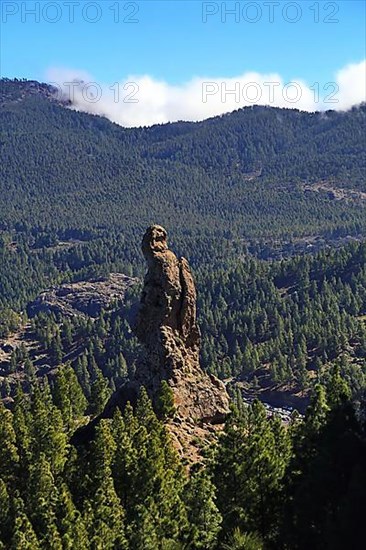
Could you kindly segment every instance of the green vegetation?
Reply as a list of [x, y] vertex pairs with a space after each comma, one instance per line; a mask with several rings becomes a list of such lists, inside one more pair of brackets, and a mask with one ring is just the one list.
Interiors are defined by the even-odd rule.
[[[202, 334], [201, 362], [203, 367], [221, 378], [236, 378], [241, 380], [248, 389], [257, 390], [258, 386], [289, 387], [294, 391], [307, 390], [318, 381], [326, 382], [328, 366], [336, 362], [355, 396], [365, 387], [366, 329], [364, 318], [366, 311], [366, 243], [354, 243], [345, 247], [316, 254], [291, 258], [280, 262], [264, 262], [249, 256], [227, 262], [226, 267], [204, 267], [197, 269], [199, 323]], [[107, 377], [109, 390], [114, 390], [132, 372], [140, 348], [131, 328], [139, 292], [138, 286], [128, 290], [124, 303], [101, 315], [95, 322], [83, 317], [65, 318], [60, 315], [39, 313], [30, 323], [21, 343], [1, 366], [5, 372], [20, 376], [28, 388], [27, 373], [32, 373], [31, 362], [49, 369], [65, 362], [71, 363], [86, 396], [95, 395], [95, 407], [101, 407], [109, 392], [100, 376]], [[28, 279], [27, 272], [18, 271], [18, 275], [4, 263], [0, 275], [5, 280], [15, 278], [23, 291], [23, 296], [32, 296], [37, 281]], [[80, 274], [77, 262], [75, 273], [63, 259], [64, 273], [56, 268], [54, 281], [78, 278]], [[9, 323], [21, 323], [19, 315], [7, 308], [2, 315], [2, 330], [10, 331]], [[161, 396], [161, 414], [170, 416], [171, 407], [168, 391], [166, 387]], [[8, 385], [4, 380], [0, 386], [3, 396], [10, 394]], [[43, 259], [39, 259], [40, 272], [47, 269]], [[3, 302], [16, 306], [18, 302], [11, 302], [12, 290], [8, 299]], [[89, 260], [94, 269], [98, 266], [89, 253]], [[85, 254], [91, 250], [85, 244]], [[113, 265], [119, 266], [117, 257]], [[66, 255], [72, 256], [71, 248]], [[34, 342], [29, 349], [28, 341]]]
[[284, 428], [276, 417], [266, 418], [265, 409], [256, 401], [251, 408], [236, 412], [229, 420], [218, 447], [214, 467], [218, 506], [224, 518], [224, 532], [232, 532], [234, 542], [241, 539], [241, 534], [247, 533], [262, 540], [264, 548], [313, 549], [328, 548], [334, 550], [348, 547], [356, 549], [362, 540], [362, 521], [358, 512], [353, 517], [349, 510], [365, 505], [365, 495], [360, 493], [365, 487], [364, 467], [361, 462], [365, 460], [365, 424], [364, 413], [349, 401], [350, 390], [340, 375], [338, 368], [331, 370], [329, 387], [319, 385], [315, 388], [312, 399], [304, 420], [300, 421], [294, 416], [289, 428]]
[[[213, 500], [206, 501], [207, 497], [213, 499], [214, 487], [203, 472], [188, 478], [174, 450], [163, 425], [156, 419], [146, 394], [142, 392], [135, 416], [131, 408], [127, 408], [123, 416], [118, 411], [112, 421], [100, 421], [93, 442], [87, 447], [76, 450], [68, 444], [68, 437], [76, 427], [84, 406], [82, 400], [78, 400], [81, 390], [76, 380], [66, 376], [53, 382], [50, 389], [47, 383], [34, 386], [31, 399], [26, 398], [19, 389], [13, 413], [0, 408], [1, 463], [0, 512], [3, 518], [0, 537], [4, 544], [10, 543], [9, 548], [23, 548], [21, 541], [26, 526], [34, 542], [33, 548], [76, 548], [85, 549], [162, 548], [179, 541], [195, 544], [197, 548], [212, 547], [219, 529], [220, 519]], [[195, 515], [192, 522], [188, 521], [191, 506], [204, 507], [214, 520], [208, 524], [208, 515]], [[68, 399], [60, 403], [60, 390], [67, 390]]]
[[277, 416], [267, 417], [263, 405], [256, 401], [249, 408], [240, 404], [232, 413], [205, 469], [198, 466], [188, 475], [181, 464], [163, 424], [156, 418], [146, 394], [142, 392], [135, 414], [129, 406], [122, 415], [118, 410], [112, 420], [103, 420], [98, 424], [93, 442], [76, 449], [68, 442], [70, 436], [83, 419], [86, 403], [81, 388], [71, 370], [62, 369], [54, 380], [35, 383], [29, 398], [18, 389], [13, 412], [0, 407], [0, 517], [0, 540], [4, 548], [141, 549], [189, 548], [198, 549], [239, 548], [252, 549], [332, 549], [357, 548], [363, 541], [362, 511], [365, 505], [366, 483], [364, 464], [366, 457], [366, 437], [364, 412], [349, 401], [350, 390], [337, 369], [332, 369], [328, 385], [315, 387], [312, 402], [303, 421], [294, 417], [289, 427], [284, 427]]
[[[0, 182], [0, 394], [6, 406], [0, 402], [0, 549], [19, 550], [199, 550], [341, 550], [362, 547], [366, 486], [365, 360], [366, 356], [366, 245], [361, 237], [366, 227], [363, 135], [366, 112], [365, 105], [346, 113], [310, 113], [261, 107], [246, 109], [201, 123], [180, 123], [137, 129], [123, 129], [102, 118], [74, 112], [53, 101], [48, 86], [5, 80], [1, 81]], [[131, 328], [140, 286], [129, 289], [123, 302], [115, 305], [95, 319], [41, 313], [28, 320], [27, 304], [50, 285], [101, 277], [113, 272], [142, 277], [144, 268], [139, 241], [148, 223], [165, 224], [172, 237], [171, 248], [190, 259], [198, 286], [198, 313], [202, 336], [201, 366], [229, 382], [235, 404], [217, 443], [205, 451], [204, 464], [194, 464], [189, 474], [176, 452], [163, 422], [176, 414], [170, 386], [164, 380], [154, 410], [144, 390], [135, 411], [130, 408], [97, 425], [94, 440], [74, 448], [73, 433], [100, 413], [113, 391], [132, 375], [140, 348]], [[303, 419], [295, 410], [287, 425], [255, 399], [249, 406], [242, 400], [242, 389], [252, 397], [263, 396], [268, 389], [297, 396], [302, 405], [311, 402]], [[352, 194], [337, 200], [316, 184], [323, 182], [335, 189], [348, 189]], [[338, 246], [321, 250], [329, 242]], [[320, 246], [316, 236], [326, 239]]]
[[161, 387], [157, 397], [156, 412], [159, 418], [163, 419], [167, 419], [174, 416], [175, 409], [174, 402], [174, 395], [172, 390], [166, 380], [161, 381]]
[[[364, 200], [332, 200], [327, 192], [307, 192], [302, 185], [326, 180], [338, 187], [365, 191], [363, 138], [365, 126], [365, 105], [347, 112], [307, 113], [294, 110], [260, 107], [246, 108], [228, 115], [199, 123], [177, 123], [138, 129], [124, 129], [103, 118], [68, 110], [40, 94], [32, 93], [26, 83], [2, 80], [1, 113], [2, 118], [0, 160], [1, 225], [5, 228], [15, 228], [29, 232], [33, 227], [38, 233], [47, 227], [58, 238], [63, 230], [76, 238], [83, 231], [102, 229], [118, 231], [123, 237], [128, 255], [135, 247], [135, 234], [142, 234], [146, 226], [157, 221], [166, 227], [184, 253], [203, 261], [209, 235], [210, 241], [284, 237], [324, 233], [358, 234], [365, 226]], [[207, 255], [216, 250], [216, 243], [212, 242]]]
[[322, 374], [323, 366], [342, 356], [342, 371], [356, 392], [365, 386], [366, 329], [365, 324], [361, 318], [366, 309], [366, 244], [353, 244], [341, 249], [321, 252], [316, 255], [296, 257], [285, 261], [269, 263], [259, 262], [253, 258], [243, 259], [232, 266], [213, 271], [208, 268], [198, 270], [199, 322], [203, 335], [202, 364], [220, 377], [239, 376], [250, 383], [259, 368], [275, 384], [294, 381], [302, 388], [307, 388], [316, 373]]

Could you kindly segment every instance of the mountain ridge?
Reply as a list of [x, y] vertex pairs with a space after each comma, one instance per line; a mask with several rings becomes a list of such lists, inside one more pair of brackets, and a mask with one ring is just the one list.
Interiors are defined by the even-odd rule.
[[366, 107], [361, 106], [348, 112], [307, 113], [270, 107], [251, 107], [198, 123], [181, 122], [136, 129], [122, 128], [104, 118], [70, 110], [37, 93], [25, 94], [20, 102], [15, 101], [13, 96], [20, 93], [25, 83], [2, 80], [1, 85], [1, 170], [0, 191], [4, 199], [0, 212], [4, 230], [21, 225], [59, 229], [92, 228], [117, 229], [128, 236], [132, 228], [138, 231], [157, 220], [184, 240], [188, 233], [203, 237], [214, 230], [218, 238], [256, 238], [267, 235], [288, 237], [310, 234], [316, 235], [339, 229], [355, 235], [365, 228], [364, 201], [335, 201], [325, 193], [307, 193], [303, 185], [315, 185], [320, 181], [334, 182], [341, 188], [365, 192], [364, 168], [366, 163], [361, 138], [365, 129]]

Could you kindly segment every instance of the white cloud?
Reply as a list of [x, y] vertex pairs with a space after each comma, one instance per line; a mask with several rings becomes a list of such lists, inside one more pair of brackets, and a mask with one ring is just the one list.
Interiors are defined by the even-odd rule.
[[249, 105], [257, 104], [298, 109], [308, 111], [323, 111], [328, 109], [345, 110], [366, 100], [366, 60], [356, 64], [351, 64], [338, 71], [333, 82], [308, 84], [300, 79], [295, 79], [288, 83], [278, 74], [263, 74], [250, 72], [231, 78], [196, 77], [185, 83], [174, 86], [146, 75], [132, 75], [122, 81], [107, 85], [95, 82], [92, 76], [82, 71], [63, 69], [51, 69], [47, 75], [48, 81], [58, 85], [63, 96], [71, 99], [74, 109], [104, 116], [120, 125], [129, 127], [140, 126], [184, 120], [195, 121], [222, 114]]
[[365, 60], [357, 64], [350, 64], [338, 71], [336, 77], [336, 81], [339, 87], [339, 104], [337, 109], [346, 110], [353, 106], [366, 101], [366, 60]]

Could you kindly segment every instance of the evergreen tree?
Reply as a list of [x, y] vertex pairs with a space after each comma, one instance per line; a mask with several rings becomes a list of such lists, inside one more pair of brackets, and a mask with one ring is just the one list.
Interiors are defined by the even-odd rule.
[[236, 526], [245, 531], [259, 531], [261, 535], [269, 540], [274, 537], [278, 523], [279, 511], [276, 504], [279, 503], [284, 475], [291, 455], [290, 441], [280, 421], [275, 419], [267, 419], [264, 406], [256, 400], [244, 416], [230, 419], [216, 457], [214, 472], [215, 480], [218, 490], [218, 505], [224, 519], [224, 532], [231, 532]]
[[0, 477], [0, 541], [6, 541], [10, 540], [11, 536], [10, 506], [10, 499], [7, 487], [4, 481]]
[[32, 454], [31, 417], [29, 406], [29, 401], [24, 394], [20, 386], [18, 386], [17, 389], [13, 414], [13, 423], [16, 435], [16, 440], [19, 457], [19, 475], [18, 482], [19, 488], [25, 488], [28, 482], [29, 467]]
[[210, 550], [212, 548], [216, 548], [217, 539], [222, 519], [215, 502], [215, 488], [205, 471], [201, 471], [192, 474], [185, 490], [185, 500], [188, 512], [189, 534], [189, 543], [193, 548]]
[[52, 473], [59, 473], [63, 469], [67, 456], [68, 444], [61, 413], [57, 407], [53, 404], [48, 384], [46, 382], [42, 389], [37, 385], [35, 388], [31, 406], [32, 420], [32, 444], [34, 456], [38, 458], [42, 455], [46, 457], [52, 469]]
[[70, 430], [74, 428], [75, 424], [83, 415], [87, 406], [87, 401], [83, 393], [73, 369], [69, 366], [64, 366], [58, 370], [55, 380], [52, 393], [53, 393], [53, 399], [55, 404], [61, 412], [65, 426]]
[[95, 370], [97, 376], [91, 385], [90, 408], [90, 415], [96, 416], [102, 412], [107, 401], [110, 395], [110, 391], [108, 387], [108, 381], [104, 378], [102, 373], [100, 369], [97, 366]]
[[41, 546], [33, 528], [24, 510], [24, 503], [20, 497], [16, 497], [13, 504], [14, 510], [14, 518], [15, 516], [13, 533], [10, 545], [10, 550], [41, 550]]
[[[282, 538], [289, 547], [301, 550], [311, 547], [316, 548], [326, 547], [340, 549], [345, 547], [356, 548], [362, 544], [363, 536], [362, 530], [345, 510], [354, 501], [363, 508], [365, 504], [365, 476], [359, 474], [366, 457], [366, 440], [364, 428], [357, 417], [353, 404], [344, 400], [345, 393], [343, 384], [338, 381], [331, 384], [330, 403], [334, 406], [329, 406], [325, 398], [325, 392], [317, 388], [315, 398], [311, 404], [303, 426], [299, 425], [295, 433], [295, 454], [287, 474], [285, 497], [285, 511], [283, 518]], [[356, 492], [353, 483], [356, 478], [358, 480]]]
[[162, 380], [160, 390], [157, 397], [156, 410], [157, 416], [162, 419], [166, 419], [174, 416], [175, 411], [174, 396], [173, 392], [166, 380]]
[[66, 484], [64, 481], [58, 491], [58, 496], [56, 512], [57, 522], [58, 529], [61, 537], [63, 550], [89, 550], [89, 538], [84, 521], [80, 513], [75, 506], [70, 492]]
[[13, 425], [13, 417], [10, 411], [6, 410], [2, 402], [0, 402], [0, 466], [1, 470], [0, 471], [2, 478], [5, 482], [13, 478], [16, 473], [19, 461], [19, 456], [16, 444], [16, 434]]
[[27, 496], [27, 511], [41, 544], [51, 550], [62, 550], [62, 541], [56, 525], [56, 509], [58, 497], [57, 487], [56, 487], [50, 464], [47, 460], [45, 454], [41, 453], [36, 462], [31, 467], [30, 471], [29, 488]]
[[91, 475], [92, 479], [91, 496], [89, 501], [93, 514], [93, 524], [91, 536], [91, 544], [93, 548], [106, 548], [107, 550], [117, 548], [127, 548], [127, 544], [124, 531], [124, 511], [120, 501], [115, 490], [111, 467], [116, 450], [116, 445], [111, 430], [110, 421], [102, 420], [96, 429], [96, 435], [91, 448]]

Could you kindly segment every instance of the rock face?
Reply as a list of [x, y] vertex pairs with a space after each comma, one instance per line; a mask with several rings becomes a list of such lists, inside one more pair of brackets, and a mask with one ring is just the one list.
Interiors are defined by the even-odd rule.
[[206, 422], [214, 424], [223, 422], [228, 411], [228, 397], [223, 383], [214, 377], [203, 372], [199, 364], [200, 333], [196, 321], [196, 289], [187, 260], [183, 258], [178, 259], [174, 253], [168, 249], [167, 234], [163, 227], [155, 225], [147, 229], [142, 242], [142, 248], [148, 267], [144, 282], [140, 305], [134, 331], [144, 347], [144, 353], [137, 367], [135, 376], [138, 383], [145, 386], [154, 400], [163, 379], [167, 381], [173, 391], [177, 417], [182, 419], [190, 418], [199, 423]]
[[196, 291], [192, 276], [187, 262], [184, 258], [178, 259], [168, 248], [166, 230], [159, 225], [149, 227], [144, 236], [142, 244], [142, 250], [147, 263], [148, 269], [144, 282], [139, 313], [135, 329], [136, 334], [142, 343], [149, 349], [154, 345], [157, 333], [160, 333], [162, 327], [171, 329], [180, 339], [187, 348], [196, 349], [199, 344], [199, 332], [196, 322]]
[[28, 305], [27, 310], [29, 317], [33, 317], [40, 312], [47, 312], [60, 313], [64, 316], [70, 317], [81, 314], [96, 317], [115, 300], [122, 300], [127, 288], [137, 284], [138, 280], [119, 273], [113, 273], [107, 278], [91, 281], [83, 281], [65, 284], [53, 287], [43, 292], [32, 302]]

